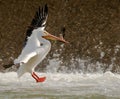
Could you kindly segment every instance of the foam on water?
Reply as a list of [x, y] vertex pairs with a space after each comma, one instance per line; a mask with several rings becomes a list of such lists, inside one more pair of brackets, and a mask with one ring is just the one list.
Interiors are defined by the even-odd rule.
[[72, 74], [53, 73], [40, 73], [39, 75], [43, 76], [43, 75], [47, 77], [47, 80], [43, 83], [36, 83], [33, 78], [32, 78], [30, 74], [28, 74], [28, 73], [24, 75], [20, 78], [17, 78], [17, 73], [15, 72], [11, 72], [7, 73], [0, 73], [0, 94], [7, 92], [5, 91], [14, 92], [19, 92], [17, 93], [26, 92], [36, 92], [36, 91], [42, 94], [47, 95], [53, 95], [51, 94], [58, 95], [85, 95], [96, 94], [108, 96], [113, 97], [120, 97], [120, 75], [111, 73], [112, 72], [107, 72], [103, 74], [83, 74], [75, 73], [77, 74], [70, 73]]

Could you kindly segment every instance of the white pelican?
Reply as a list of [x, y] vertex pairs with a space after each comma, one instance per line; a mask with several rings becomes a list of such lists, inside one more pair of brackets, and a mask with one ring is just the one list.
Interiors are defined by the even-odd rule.
[[45, 77], [41, 77], [37, 76], [37, 75], [34, 71], [34, 69], [46, 56], [50, 50], [51, 48], [51, 44], [48, 40], [48, 39], [53, 40], [57, 40], [61, 41], [65, 43], [69, 43], [66, 41], [61, 37], [57, 37], [52, 35], [46, 31], [44, 30], [46, 22], [48, 15], [48, 8], [46, 4], [41, 10], [39, 6], [39, 10], [36, 13], [32, 21], [30, 26], [28, 27], [26, 35], [25, 44], [24, 48], [23, 48], [21, 53], [18, 58], [14, 60], [14, 64], [20, 64], [20, 66], [17, 72], [19, 78], [20, 77], [25, 73], [27, 72], [31, 73], [32, 77], [37, 81], [35, 82], [42, 82], [47, 78]]

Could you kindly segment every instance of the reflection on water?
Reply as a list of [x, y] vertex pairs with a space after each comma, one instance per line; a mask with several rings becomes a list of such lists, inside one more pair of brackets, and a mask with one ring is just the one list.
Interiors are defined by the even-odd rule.
[[47, 80], [43, 83], [36, 83], [32, 77], [31, 78], [30, 74], [26, 74], [19, 79], [18, 80], [17, 75], [15, 72], [11, 72], [9, 73], [0, 73], [0, 79], [1, 77], [0, 86], [0, 99], [21, 99], [19, 98], [26, 99], [119, 99], [120, 97], [120, 93], [119, 95], [120, 89], [120, 75], [116, 75], [111, 73], [112, 72], [108, 72], [104, 74], [61, 74], [57, 73], [52, 74], [50, 73], [38, 74], [41, 75], [45, 75], [47, 76]]

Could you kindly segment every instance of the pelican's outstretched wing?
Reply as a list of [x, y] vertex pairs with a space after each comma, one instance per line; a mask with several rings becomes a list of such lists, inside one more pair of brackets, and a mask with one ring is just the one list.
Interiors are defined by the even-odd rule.
[[[33, 30], [40, 27], [45, 27], [46, 22], [48, 14], [48, 10], [47, 3], [41, 10], [39, 6], [39, 8], [34, 17], [32, 21], [30, 26], [29, 26], [27, 30], [26, 35], [24, 46], [24, 47], [21, 54], [19, 56], [14, 62], [15, 64], [19, 63], [23, 63], [21, 62], [26, 63], [30, 60], [28, 59], [30, 59], [36, 55], [35, 49], [39, 48], [37, 47], [39, 46], [36, 46], [35, 42], [38, 42], [34, 40], [34, 37], [32, 40], [31, 35]], [[28, 37], [30, 37], [29, 39], [28, 41]]]
[[45, 27], [46, 22], [48, 14], [48, 10], [47, 3], [41, 10], [39, 6], [39, 9], [36, 13], [31, 23], [31, 25], [33, 28], [44, 27]]
[[48, 10], [47, 3], [44, 7], [40, 8], [40, 5], [38, 11], [36, 12], [34, 18], [33, 18], [31, 23], [26, 32], [26, 36], [24, 45], [26, 45], [27, 39], [27, 38], [31, 36], [33, 29], [35, 29], [41, 27], [45, 27], [48, 15]]

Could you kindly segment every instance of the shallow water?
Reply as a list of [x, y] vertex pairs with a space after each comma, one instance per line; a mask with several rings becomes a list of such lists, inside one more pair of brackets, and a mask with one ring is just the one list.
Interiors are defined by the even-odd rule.
[[53, 73], [43, 73], [38, 75], [42, 76], [46, 76], [47, 78], [47, 80], [43, 83], [36, 83], [32, 77], [28, 74], [23, 75], [22, 77], [18, 79], [17, 77], [17, 73], [15, 72], [10, 72], [8, 73], [0, 73], [0, 79], [1, 77], [0, 84], [0, 99], [42, 99], [120, 99], [120, 75], [111, 73], [112, 72], [107, 72], [103, 74], [77, 74], [79, 73], [74, 74], [70, 73], [72, 74]]

